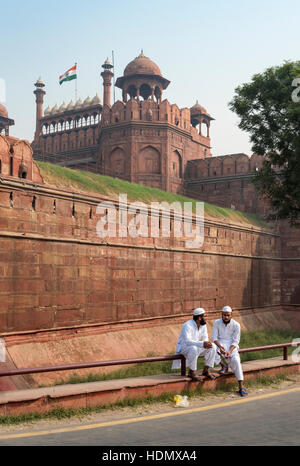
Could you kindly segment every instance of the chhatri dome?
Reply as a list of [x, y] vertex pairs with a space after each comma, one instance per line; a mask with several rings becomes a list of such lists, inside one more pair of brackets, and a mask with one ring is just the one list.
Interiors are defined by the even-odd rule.
[[123, 101], [127, 102], [127, 97], [139, 100], [142, 98], [145, 100], [150, 99], [158, 101], [156, 102], [161, 102], [162, 96], [162, 91], [166, 89], [170, 83], [170, 81], [163, 77], [160, 69], [156, 63], [155, 63], [149, 58], [144, 55], [143, 51], [141, 51], [140, 55], [130, 62], [125, 68], [123, 76], [118, 78], [116, 81], [116, 86], [123, 90]]
[[3, 133], [7, 136], [9, 136], [9, 126], [10, 126], [14, 125], [14, 120], [10, 119], [8, 115], [8, 112], [6, 108], [3, 104], [0, 104], [0, 134], [4, 134]]
[[146, 57], [142, 51], [138, 57], [137, 57], [129, 63], [126, 67], [124, 71], [124, 76], [128, 76], [137, 74], [152, 75], [162, 76], [161, 71], [157, 64], [153, 62], [150, 58]]

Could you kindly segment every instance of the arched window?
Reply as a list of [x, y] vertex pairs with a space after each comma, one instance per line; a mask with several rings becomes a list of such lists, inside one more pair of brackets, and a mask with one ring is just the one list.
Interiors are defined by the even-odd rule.
[[130, 85], [127, 90], [128, 95], [129, 93], [130, 98], [135, 98], [137, 95], [137, 90], [136, 86], [132, 85]]
[[150, 84], [142, 84], [140, 88], [140, 95], [144, 98], [142, 99], [146, 100], [152, 95], [152, 91], [150, 86], [148, 85]]

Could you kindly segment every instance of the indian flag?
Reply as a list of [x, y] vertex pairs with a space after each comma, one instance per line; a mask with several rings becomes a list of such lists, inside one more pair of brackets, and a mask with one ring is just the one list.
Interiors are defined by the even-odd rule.
[[68, 70], [62, 75], [59, 78], [59, 82], [60, 86], [63, 82], [67, 81], [70, 81], [74, 79], [77, 79], [77, 65], [76, 63], [73, 67]]

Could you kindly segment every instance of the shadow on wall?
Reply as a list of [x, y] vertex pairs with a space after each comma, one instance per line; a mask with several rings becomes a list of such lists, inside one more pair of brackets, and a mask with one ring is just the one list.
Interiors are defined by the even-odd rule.
[[295, 304], [299, 305], [300, 301], [300, 285], [298, 285], [294, 290], [291, 296], [290, 304]]
[[[253, 258], [249, 258], [247, 267], [249, 267], [247, 283], [243, 291], [242, 302], [242, 306], [253, 309], [261, 308], [262, 313], [256, 314], [257, 325], [263, 328], [267, 326], [273, 327], [282, 326], [282, 318], [279, 323], [275, 316], [271, 312], [264, 313], [262, 308], [269, 308], [273, 306], [279, 306], [281, 302], [280, 273], [280, 262], [273, 259], [269, 259], [261, 258], [261, 256], [265, 257], [270, 255], [268, 250], [274, 250], [276, 246], [274, 236], [270, 239], [261, 235], [259, 239], [252, 241], [252, 244], [256, 243], [252, 250]], [[262, 241], [266, 242], [263, 245]]]

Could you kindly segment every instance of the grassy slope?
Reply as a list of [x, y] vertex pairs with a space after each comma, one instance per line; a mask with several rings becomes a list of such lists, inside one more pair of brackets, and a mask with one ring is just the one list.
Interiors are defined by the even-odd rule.
[[[56, 385], [71, 383], [75, 384], [78, 383], [118, 379], [170, 373], [174, 373], [171, 368], [173, 362], [163, 361], [162, 362], [146, 363], [134, 365], [106, 374], [94, 372], [86, 376], [80, 376], [75, 373], [70, 376], [67, 380], [57, 380]], [[268, 330], [250, 330], [242, 332], [240, 347], [245, 348], [260, 346], [265, 346], [280, 343], [290, 342], [295, 338], [299, 338], [300, 334], [299, 331], [286, 329], [272, 329]], [[241, 354], [241, 361], [244, 362], [254, 360], [270, 358], [283, 355], [283, 349], [276, 349], [274, 350], [260, 351]], [[198, 370], [204, 368], [204, 362], [203, 358], [198, 358]], [[295, 349], [293, 347], [288, 349], [290, 355]], [[146, 355], [149, 357], [158, 355], [154, 353]]]
[[[118, 197], [119, 193], [126, 193], [129, 202], [138, 201], [148, 203], [156, 201], [161, 202], [165, 201], [169, 203], [176, 202], [193, 202], [193, 207], [195, 212], [196, 201], [187, 197], [171, 193], [166, 192], [162, 190], [128, 182], [119, 179], [92, 173], [80, 170], [74, 170], [48, 163], [42, 162], [38, 162], [43, 177], [46, 183], [63, 188], [69, 188], [87, 192], [97, 193], [114, 198]], [[260, 217], [254, 214], [244, 213], [226, 208], [219, 207], [205, 202], [205, 215], [208, 217], [231, 223], [236, 223], [260, 227], [267, 227]]]

